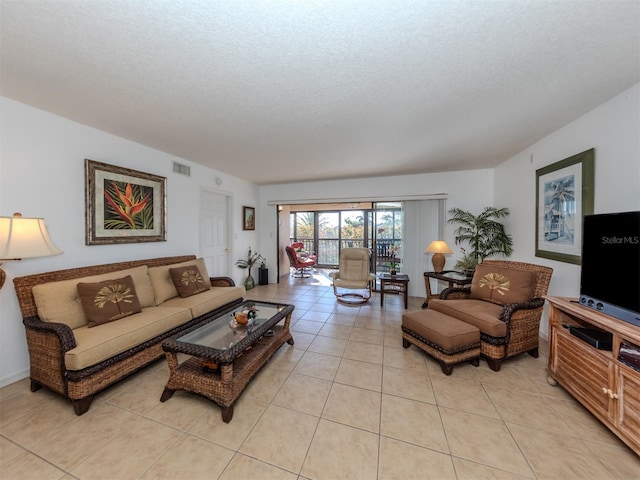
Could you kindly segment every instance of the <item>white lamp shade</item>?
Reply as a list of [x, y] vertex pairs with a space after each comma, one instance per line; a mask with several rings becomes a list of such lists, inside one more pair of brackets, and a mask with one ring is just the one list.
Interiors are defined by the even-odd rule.
[[43, 218], [27, 218], [19, 216], [11, 217], [0, 217], [0, 260], [20, 259], [55, 255], [64, 253], [53, 243], [50, 237]]
[[425, 253], [432, 253], [451, 254], [453, 253], [445, 241], [432, 241], [429, 245], [425, 251]]

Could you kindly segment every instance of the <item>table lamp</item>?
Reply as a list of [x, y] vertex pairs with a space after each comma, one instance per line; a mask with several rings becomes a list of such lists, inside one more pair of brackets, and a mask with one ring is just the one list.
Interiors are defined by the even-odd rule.
[[[24, 218], [20, 213], [16, 213], [11, 217], [0, 217], [0, 265], [2, 260], [15, 260], [61, 254], [63, 253], [52, 241], [42, 218]], [[4, 271], [0, 268], [0, 289], [4, 284], [6, 276]]]
[[443, 271], [445, 265], [446, 259], [444, 254], [453, 254], [452, 250], [448, 246], [445, 241], [441, 241], [437, 240], [431, 242], [425, 251], [425, 253], [433, 253], [432, 262], [434, 271], [438, 273]]

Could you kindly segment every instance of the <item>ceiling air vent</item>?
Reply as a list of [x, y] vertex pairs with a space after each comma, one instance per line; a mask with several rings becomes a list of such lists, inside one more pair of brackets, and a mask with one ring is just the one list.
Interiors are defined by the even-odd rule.
[[176, 162], [173, 162], [173, 172], [176, 173], [190, 177], [190, 167]]

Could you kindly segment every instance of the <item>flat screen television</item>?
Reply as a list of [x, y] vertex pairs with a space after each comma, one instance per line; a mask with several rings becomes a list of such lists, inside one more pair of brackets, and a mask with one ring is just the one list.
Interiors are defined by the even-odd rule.
[[584, 217], [580, 297], [580, 304], [640, 327], [640, 211], [631, 212], [589, 215]]

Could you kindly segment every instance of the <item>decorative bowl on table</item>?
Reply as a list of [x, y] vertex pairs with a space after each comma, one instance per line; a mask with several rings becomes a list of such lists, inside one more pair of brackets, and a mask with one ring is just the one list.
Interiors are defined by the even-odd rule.
[[248, 323], [249, 319], [248, 312], [243, 311], [239, 311], [234, 313], [234, 318], [237, 323], [241, 325], [245, 325]]
[[230, 327], [234, 328], [250, 326], [253, 322], [253, 319], [248, 311], [241, 311], [232, 313], [232, 319], [230, 322]]

